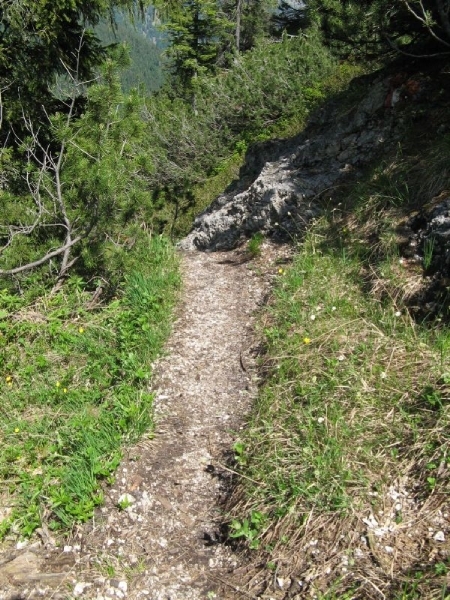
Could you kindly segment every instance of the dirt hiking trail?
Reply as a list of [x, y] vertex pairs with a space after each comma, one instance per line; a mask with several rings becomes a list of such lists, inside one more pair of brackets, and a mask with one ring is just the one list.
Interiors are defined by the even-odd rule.
[[79, 527], [64, 547], [58, 547], [48, 531], [40, 530], [41, 540], [0, 556], [0, 600], [47, 598], [59, 599], [76, 598], [103, 600], [116, 599], [187, 600], [246, 597], [235, 586], [222, 583], [240, 561], [229, 548], [220, 543], [221, 498], [229, 486], [230, 473], [224, 463], [257, 391], [254, 349], [257, 342], [254, 334], [255, 312], [262, 303], [276, 270], [277, 257], [285, 251], [265, 243], [261, 257], [250, 262], [244, 250], [217, 253], [187, 252], [182, 254], [183, 292], [172, 334], [168, 342], [165, 355], [154, 366], [153, 388], [155, 393], [156, 428], [154, 437], [128, 449], [116, 476], [115, 484], [105, 490], [105, 504], [88, 525]]

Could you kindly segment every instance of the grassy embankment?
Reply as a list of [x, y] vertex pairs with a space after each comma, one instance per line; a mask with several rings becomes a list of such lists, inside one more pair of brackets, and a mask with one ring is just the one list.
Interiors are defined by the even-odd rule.
[[36, 299], [0, 291], [0, 364], [2, 395], [0, 431], [0, 477], [2, 481], [0, 527], [0, 538], [10, 533], [28, 536], [43, 522], [52, 530], [68, 530], [74, 522], [85, 521], [92, 515], [94, 507], [102, 502], [101, 480], [111, 480], [121, 457], [121, 447], [152, 431], [152, 396], [148, 390], [151, 363], [159, 352], [170, 328], [171, 314], [179, 283], [177, 261], [172, 247], [164, 238], [154, 237], [134, 248], [130, 257], [134, 265], [114, 298], [106, 304], [92, 303], [92, 294], [84, 291], [86, 284], [78, 277], [72, 277], [59, 292], [41, 295]]
[[270, 581], [290, 575], [299, 596], [325, 599], [390, 598], [398, 600], [448, 598], [448, 498], [450, 479], [450, 331], [448, 327], [448, 303], [444, 299], [432, 317], [423, 318], [424, 310], [415, 310], [431, 282], [424, 274], [426, 260], [401, 258], [402, 226], [413, 211], [448, 187], [448, 135], [437, 136], [417, 154], [417, 130], [412, 129], [411, 140], [402, 142], [396, 157], [385, 157], [350, 188], [335, 191], [328, 215], [315, 223], [298, 250], [292, 265], [280, 274], [272, 300], [263, 317], [262, 326], [268, 350], [263, 362], [265, 381], [244, 435], [235, 446], [236, 461], [245, 476], [236, 495], [230, 532], [253, 548]]

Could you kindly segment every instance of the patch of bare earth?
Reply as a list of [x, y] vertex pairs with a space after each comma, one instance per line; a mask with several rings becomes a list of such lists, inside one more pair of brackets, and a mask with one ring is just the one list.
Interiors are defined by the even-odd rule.
[[103, 600], [115, 598], [165, 600], [242, 597], [237, 584], [222, 586], [228, 572], [238, 567], [239, 557], [220, 542], [221, 500], [233, 475], [224, 462], [256, 392], [256, 373], [252, 348], [257, 344], [254, 333], [255, 310], [263, 302], [280, 250], [264, 243], [262, 258], [250, 264], [244, 251], [221, 253], [185, 253], [182, 258], [184, 289], [177, 320], [164, 357], [155, 366], [154, 388], [157, 423], [154, 436], [127, 450], [113, 485], [105, 490], [105, 504], [90, 523], [75, 530], [69, 542], [57, 543], [44, 525], [39, 531], [40, 539], [23, 546], [5, 549], [0, 553], [0, 600], [47, 598], [81, 598]]

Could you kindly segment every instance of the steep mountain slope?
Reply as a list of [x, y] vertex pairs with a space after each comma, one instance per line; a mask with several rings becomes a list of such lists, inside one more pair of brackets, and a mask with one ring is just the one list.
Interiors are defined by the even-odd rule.
[[145, 91], [149, 92], [159, 89], [164, 79], [162, 53], [166, 45], [165, 35], [158, 28], [154, 8], [148, 8], [143, 18], [137, 14], [133, 23], [126, 14], [117, 13], [116, 23], [113, 28], [109, 22], [104, 21], [97, 26], [96, 30], [102, 42], [106, 44], [126, 43], [130, 53], [130, 66], [123, 70], [120, 77], [125, 91], [142, 84]]

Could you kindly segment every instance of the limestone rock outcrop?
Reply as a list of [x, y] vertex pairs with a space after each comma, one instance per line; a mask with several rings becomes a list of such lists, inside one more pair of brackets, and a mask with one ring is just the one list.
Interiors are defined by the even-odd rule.
[[448, 280], [450, 277], [450, 196], [444, 192], [441, 196], [435, 199], [431, 202], [431, 206], [427, 206], [422, 209], [418, 215], [412, 218], [409, 224], [411, 228], [415, 233], [410, 237], [410, 246], [414, 248], [416, 252], [416, 257], [422, 262], [426, 272], [429, 274], [438, 274]]
[[401, 118], [385, 105], [389, 91], [389, 80], [373, 81], [368, 94], [354, 107], [349, 107], [347, 115], [342, 115], [342, 103], [328, 102], [322, 109], [312, 116], [304, 132], [290, 140], [276, 141], [256, 145], [249, 151], [238, 182], [221, 195], [202, 213], [195, 219], [192, 231], [179, 244], [180, 248], [187, 250], [223, 250], [235, 247], [256, 232], [261, 232], [275, 239], [284, 239], [302, 234], [310, 220], [320, 215], [324, 201], [333, 196], [333, 188], [349, 177], [357, 177], [358, 171], [378, 153], [385, 150], [395, 142], [401, 128]]

